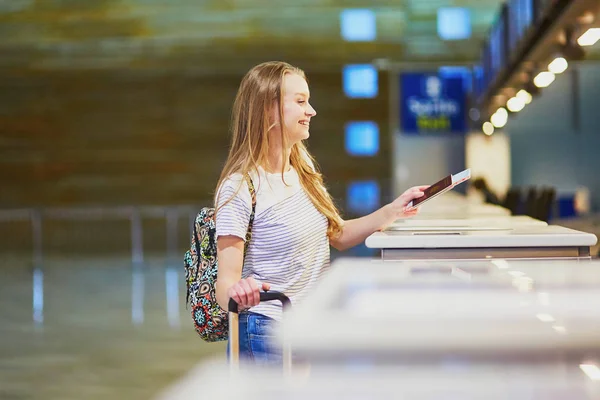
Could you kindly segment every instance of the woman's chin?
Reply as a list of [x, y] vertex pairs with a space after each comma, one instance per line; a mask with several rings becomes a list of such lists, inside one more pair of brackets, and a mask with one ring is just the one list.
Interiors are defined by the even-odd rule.
[[293, 141], [296, 142], [300, 142], [304, 140], [307, 140], [310, 136], [309, 132], [305, 132], [301, 134], [300, 134], [295, 137]]

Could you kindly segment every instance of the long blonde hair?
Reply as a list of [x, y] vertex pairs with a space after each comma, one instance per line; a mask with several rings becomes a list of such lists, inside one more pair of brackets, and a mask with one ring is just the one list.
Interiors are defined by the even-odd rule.
[[[279, 121], [281, 121], [281, 144], [287, 148], [287, 138], [284, 131], [283, 104], [283, 79], [286, 74], [297, 74], [306, 80], [305, 73], [300, 69], [284, 62], [265, 62], [254, 67], [243, 78], [234, 101], [231, 124], [232, 140], [228, 156], [217, 186], [217, 192], [225, 180], [235, 173], [239, 173], [244, 176], [251, 171], [258, 171], [258, 167], [268, 165], [269, 139], [268, 131], [276, 125], [269, 118], [273, 105], [279, 105]], [[292, 145], [289, 162], [298, 174], [300, 182], [313, 204], [328, 220], [327, 235], [331, 238], [339, 236], [342, 229], [342, 220], [331, 197], [325, 188], [322, 176], [319, 172], [316, 164], [303, 142]], [[286, 163], [286, 152], [282, 152], [284, 167]], [[282, 180], [284, 172], [282, 167]]]

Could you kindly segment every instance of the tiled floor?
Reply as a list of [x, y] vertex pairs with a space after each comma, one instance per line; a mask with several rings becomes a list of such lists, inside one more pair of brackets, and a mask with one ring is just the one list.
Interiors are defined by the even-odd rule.
[[0, 400], [41, 399], [148, 399], [179, 378], [202, 359], [210, 355], [224, 355], [224, 344], [206, 344], [199, 339], [193, 330], [190, 317], [185, 307], [185, 295], [182, 263], [169, 266], [159, 259], [146, 258], [144, 266], [132, 267], [131, 258], [105, 257], [84, 258], [63, 257], [44, 258], [42, 265], [33, 268], [30, 256], [4, 256], [0, 257]]
[[[194, 366], [208, 356], [225, 357], [225, 343], [207, 344], [198, 337], [192, 327], [191, 317], [185, 307], [185, 294], [183, 270], [183, 254], [189, 246], [190, 223], [196, 215], [193, 210], [173, 208], [125, 208], [25, 210], [0, 210], [0, 400], [42, 399], [46, 400], [91, 399], [149, 399], [183, 376]], [[372, 252], [362, 245], [343, 255], [372, 256]], [[332, 258], [340, 256], [338, 252], [332, 250]]]

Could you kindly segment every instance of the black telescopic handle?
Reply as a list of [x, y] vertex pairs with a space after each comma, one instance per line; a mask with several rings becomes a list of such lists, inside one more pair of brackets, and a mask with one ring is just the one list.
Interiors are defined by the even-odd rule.
[[[260, 292], [260, 302], [267, 301], [277, 300], [281, 302], [284, 311], [288, 309], [291, 305], [290, 299], [284, 294], [280, 292], [274, 291], [270, 291], [266, 292]], [[229, 312], [238, 313], [238, 305], [234, 299], [230, 297], [228, 306]]]

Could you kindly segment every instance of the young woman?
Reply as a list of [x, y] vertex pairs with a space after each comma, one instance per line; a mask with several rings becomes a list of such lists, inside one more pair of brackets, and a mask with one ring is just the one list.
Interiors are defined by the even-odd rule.
[[[218, 303], [226, 310], [229, 298], [234, 299], [244, 311], [240, 313], [240, 356], [260, 364], [281, 361], [281, 350], [273, 347], [270, 340], [272, 325], [281, 318], [281, 306], [275, 302], [258, 303], [260, 290], [274, 290], [283, 292], [297, 305], [306, 296], [329, 266], [330, 246], [340, 250], [347, 249], [364, 241], [370, 234], [387, 226], [397, 219], [413, 216], [417, 211], [405, 211], [406, 205], [415, 198], [421, 197], [426, 186], [412, 187], [391, 203], [365, 217], [346, 221], [342, 220], [303, 141], [309, 138], [310, 121], [317, 113], [309, 103], [310, 93], [304, 71], [283, 62], [266, 62], [251, 69], [242, 81], [234, 103], [232, 119], [232, 142], [229, 154], [217, 187], [216, 198], [216, 224], [219, 267], [216, 289]], [[252, 211], [252, 198], [247, 178], [255, 188], [256, 203], [251, 238], [245, 250], [245, 240]]]

